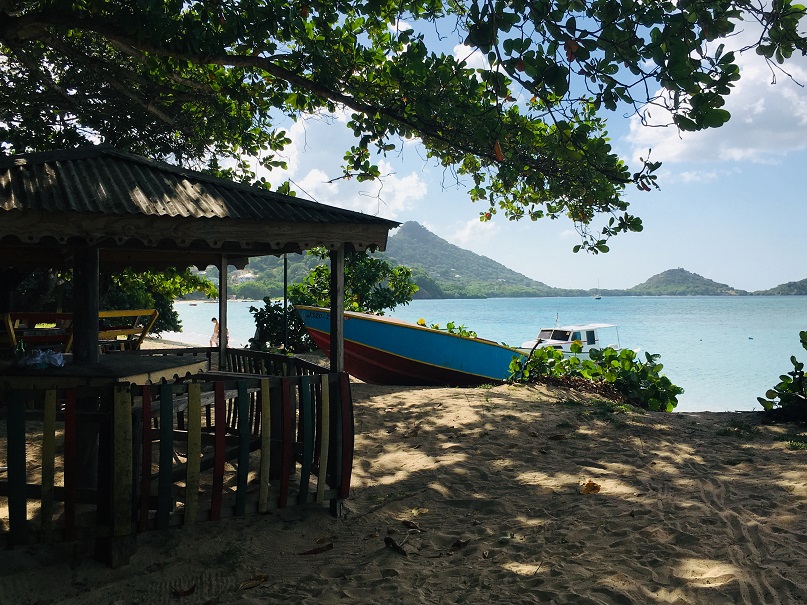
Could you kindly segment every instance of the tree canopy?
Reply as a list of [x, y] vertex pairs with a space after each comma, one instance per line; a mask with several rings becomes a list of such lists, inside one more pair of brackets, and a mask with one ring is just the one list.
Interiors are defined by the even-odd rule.
[[[756, 3], [749, 0], [470, 0], [345, 0], [326, 2], [319, 0], [0, 0], [0, 149], [8, 153], [67, 147], [99, 140], [155, 158], [228, 170], [234, 176], [255, 176], [243, 158], [257, 155], [266, 167], [282, 164], [277, 154], [290, 140], [277, 125], [281, 118], [346, 108], [356, 143], [345, 151], [342, 178], [378, 178], [377, 160], [412, 137], [421, 140], [429, 157], [449, 171], [471, 178], [470, 198], [484, 203], [483, 220], [500, 211], [511, 219], [569, 216], [584, 237], [582, 247], [607, 252], [606, 240], [615, 233], [641, 230], [641, 220], [629, 214], [623, 191], [631, 184], [645, 191], [655, 186], [657, 164], [646, 158], [631, 168], [611, 149], [603, 116], [609, 111], [663, 109], [677, 127], [686, 131], [720, 126], [729, 119], [724, 100], [740, 76], [736, 56], [723, 45], [741, 23], [756, 27], [759, 35], [750, 45], [775, 68], [796, 52], [805, 53], [807, 41], [799, 29], [806, 9], [787, 0]], [[441, 52], [440, 36], [459, 34], [470, 51], [480, 51], [486, 60], [484, 68]], [[601, 231], [592, 221], [599, 216], [606, 219]]]
[[[397, 306], [409, 304], [418, 288], [412, 279], [412, 272], [408, 267], [396, 266], [385, 260], [363, 252], [348, 252], [345, 259], [344, 292], [345, 309], [349, 311], [373, 313], [383, 315], [386, 310], [394, 310]], [[308, 275], [300, 282], [291, 285], [289, 289], [289, 298], [294, 304], [311, 305], [327, 307], [331, 305], [330, 268], [325, 264], [318, 264], [312, 268]], [[323, 248], [316, 248], [307, 253], [324, 261], [329, 253]]]

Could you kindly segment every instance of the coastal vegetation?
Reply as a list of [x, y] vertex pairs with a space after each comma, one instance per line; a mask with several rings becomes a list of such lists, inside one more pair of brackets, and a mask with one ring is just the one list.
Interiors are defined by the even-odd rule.
[[712, 296], [728, 296], [747, 295], [748, 292], [733, 288], [725, 284], [719, 283], [680, 268], [668, 270], [654, 276], [627, 291], [626, 295], [667, 296], [693, 295]]
[[265, 297], [263, 307], [250, 306], [249, 310], [255, 319], [256, 329], [254, 337], [250, 338], [250, 349], [266, 351], [283, 351], [287, 353], [304, 353], [315, 351], [317, 347], [307, 332], [300, 316], [291, 309], [284, 306], [284, 302]]
[[[790, 360], [793, 366], [792, 370], [780, 376], [780, 382], [766, 392], [765, 397], [757, 397], [759, 402], [770, 417], [788, 421], [807, 422], [807, 394], [805, 390], [805, 384], [804, 363], [799, 361], [795, 356], [791, 356]], [[807, 351], [807, 331], [800, 331], [799, 337], [802, 347]]]
[[785, 283], [768, 290], [754, 292], [754, 294], [761, 295], [807, 295], [807, 278], [799, 281]]
[[[550, 347], [536, 348], [525, 361], [515, 358], [511, 364], [511, 380], [522, 383], [539, 382], [559, 383], [585, 390], [597, 389], [608, 397], [622, 401], [634, 406], [653, 411], [673, 412], [678, 402], [677, 396], [685, 391], [673, 383], [662, 372], [663, 366], [659, 361], [661, 355], [646, 353], [641, 361], [635, 352], [629, 349], [615, 350], [609, 347], [589, 350], [589, 359], [582, 359], [576, 356], [565, 357], [562, 352]], [[582, 347], [576, 343], [571, 348], [573, 353], [581, 353]]]
[[390, 238], [384, 257], [397, 264], [420, 269], [416, 277], [419, 288], [421, 284], [418, 278], [426, 274], [439, 288], [439, 296], [433, 296], [434, 290], [427, 287], [422, 289], [424, 293], [419, 292], [417, 298], [482, 298], [536, 296], [556, 296], [560, 294], [560, 290], [531, 279], [512, 270], [499, 263], [447, 242], [416, 222], [410, 221], [403, 224]]

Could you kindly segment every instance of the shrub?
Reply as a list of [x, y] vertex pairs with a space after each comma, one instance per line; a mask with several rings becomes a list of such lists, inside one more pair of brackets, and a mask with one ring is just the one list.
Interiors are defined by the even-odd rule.
[[[566, 358], [561, 351], [547, 347], [535, 349], [527, 360], [514, 359], [511, 365], [511, 379], [518, 382], [540, 381], [541, 377], [565, 377], [582, 378], [595, 383], [604, 383], [612, 385], [621, 396], [630, 404], [653, 411], [673, 411], [678, 402], [677, 396], [684, 392], [682, 388], [675, 385], [665, 376], [660, 373], [664, 366], [657, 360], [661, 357], [657, 354], [645, 353], [645, 361], [639, 361], [634, 351], [627, 349], [617, 351], [611, 348], [589, 350], [589, 359], [582, 359], [576, 356]], [[579, 355], [582, 351], [582, 347], [575, 343], [572, 347], [572, 352]]]
[[[767, 414], [776, 418], [787, 421], [802, 422], [807, 421], [807, 397], [805, 390], [804, 363], [798, 361], [795, 356], [791, 356], [790, 360], [793, 366], [793, 370], [780, 376], [780, 382], [766, 392], [766, 396], [757, 398]], [[807, 351], [807, 331], [800, 331], [799, 336], [802, 347]]]
[[[266, 297], [263, 308], [250, 307], [250, 312], [254, 316], [256, 325], [256, 332], [254, 337], [250, 339], [250, 348], [265, 351], [275, 351], [283, 349], [284, 339], [284, 312], [283, 303]], [[294, 311], [290, 306], [287, 310], [288, 328], [288, 345], [284, 352], [293, 353], [302, 353], [314, 351], [317, 347], [309, 336], [300, 317]]]

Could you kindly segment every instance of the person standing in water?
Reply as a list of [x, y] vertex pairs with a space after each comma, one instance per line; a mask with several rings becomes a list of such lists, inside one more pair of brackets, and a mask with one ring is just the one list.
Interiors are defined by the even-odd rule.
[[213, 333], [209, 341], [210, 347], [219, 347], [219, 323], [216, 317], [213, 317], [212, 319], [213, 325], [214, 323]]
[[[213, 333], [210, 339], [210, 347], [219, 347], [219, 332], [220, 328], [217, 318], [213, 317], [211, 321], [214, 323]], [[227, 331], [227, 344], [229, 341], [229, 328]]]

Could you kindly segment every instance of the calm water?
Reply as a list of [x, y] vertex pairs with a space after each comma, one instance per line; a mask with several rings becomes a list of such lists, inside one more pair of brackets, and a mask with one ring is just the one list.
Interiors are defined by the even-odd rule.
[[[793, 355], [807, 362], [807, 354], [798, 341], [798, 331], [807, 329], [807, 297], [603, 297], [600, 301], [592, 298], [554, 298], [414, 301], [409, 305], [389, 314], [412, 322], [422, 317], [430, 324], [464, 324], [482, 337], [516, 346], [535, 336], [540, 328], [561, 324], [600, 322], [618, 324], [620, 344], [624, 347], [640, 348], [640, 352], [660, 353], [666, 376], [686, 390], [679, 400], [677, 411], [728, 411], [761, 409], [756, 399], [777, 382], [780, 374], [793, 368], [788, 359]], [[165, 338], [206, 345], [212, 331], [211, 318], [217, 314], [218, 304], [201, 302], [193, 306], [188, 303], [176, 303], [184, 328], [182, 333], [165, 334]], [[231, 346], [246, 345], [254, 332], [254, 322], [248, 308], [262, 303], [232, 302], [227, 306]]]

